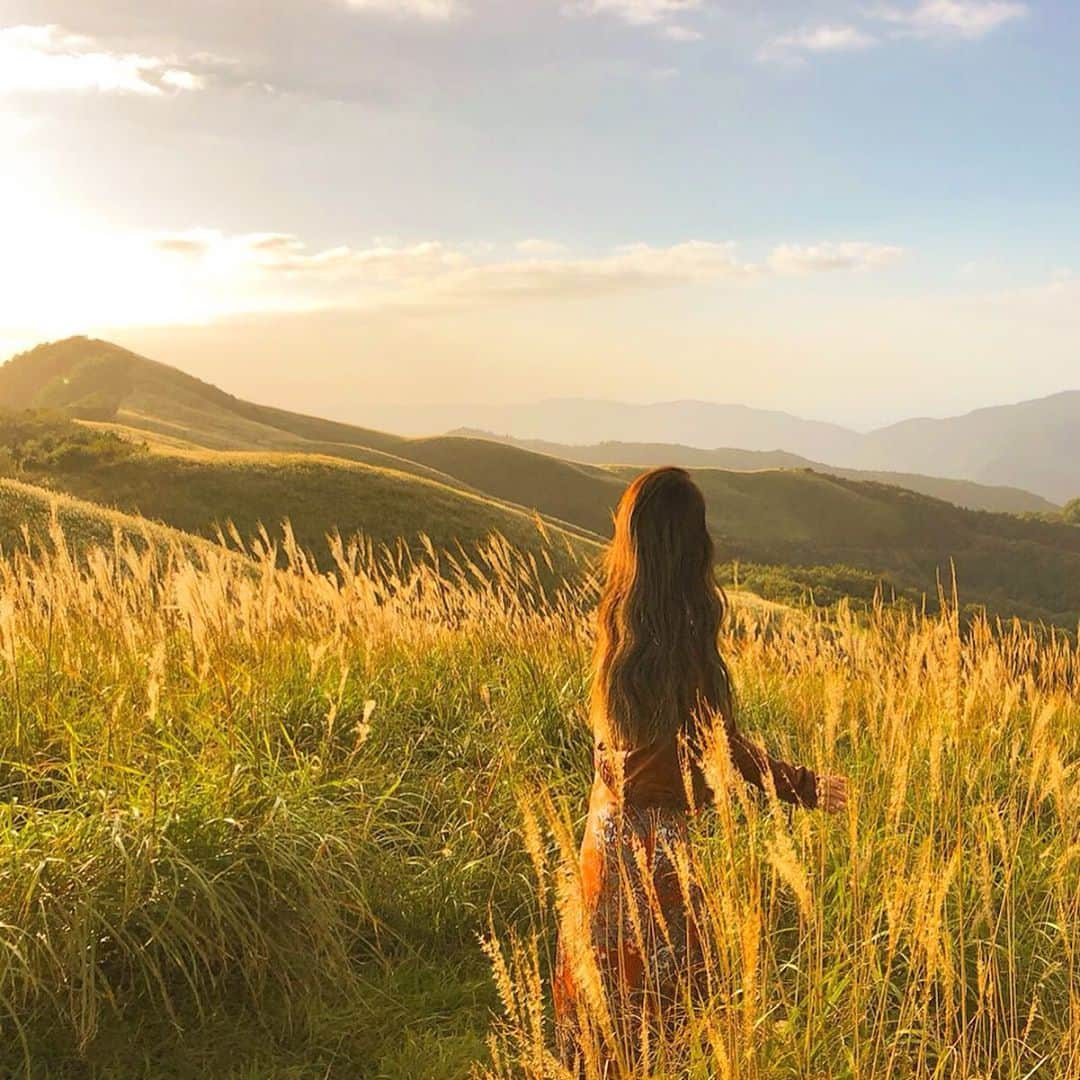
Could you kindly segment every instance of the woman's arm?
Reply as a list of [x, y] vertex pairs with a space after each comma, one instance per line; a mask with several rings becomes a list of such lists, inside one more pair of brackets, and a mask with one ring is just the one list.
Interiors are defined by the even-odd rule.
[[696, 751], [691, 757], [691, 772], [693, 780], [693, 805], [702, 806], [709, 802], [712, 789], [704, 766], [703, 753], [720, 751], [717, 739], [722, 729], [731, 762], [745, 780], [764, 792], [769, 777], [779, 799], [807, 809], [820, 809], [830, 814], [844, 810], [847, 804], [848, 785], [845, 776], [828, 774], [818, 775], [806, 767], [798, 766], [770, 757], [765, 750], [743, 736], [733, 724], [726, 723], [711, 736], [699, 737]]
[[778, 798], [786, 802], [812, 809], [819, 805], [819, 778], [809, 769], [772, 758], [761, 748], [748, 740], [734, 728], [728, 727], [727, 736], [732, 761], [745, 780], [761, 790], [766, 790], [766, 776], [770, 776]]

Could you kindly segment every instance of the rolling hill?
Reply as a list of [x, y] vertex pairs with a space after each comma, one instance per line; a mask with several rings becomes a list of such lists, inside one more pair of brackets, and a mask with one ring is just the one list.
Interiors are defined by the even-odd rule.
[[[244, 533], [290, 519], [298, 539], [314, 551], [325, 551], [325, 535], [337, 528], [344, 535], [361, 530], [378, 542], [425, 534], [439, 547], [474, 543], [495, 530], [524, 547], [534, 546], [539, 535], [530, 509], [499, 501], [419, 460], [394, 453], [409, 442], [400, 437], [245, 402], [191, 376], [108, 343], [85, 338], [72, 338], [22, 353], [0, 368], [0, 408], [51, 410], [153, 444], [153, 451], [81, 469], [52, 465], [34, 477], [60, 490], [207, 536], [230, 520]], [[546, 522], [558, 548], [592, 546], [596, 539], [576, 523]]]
[[1053, 513], [1060, 508], [1046, 499], [1018, 488], [988, 485], [927, 475], [850, 469], [827, 465], [784, 451], [760, 451], [725, 448], [706, 449], [675, 444], [608, 442], [579, 446], [559, 444], [540, 440], [519, 440], [486, 432], [463, 429], [455, 434], [471, 438], [485, 438], [567, 460], [598, 465], [629, 465], [647, 467], [662, 463], [698, 468], [715, 468], [744, 471], [767, 469], [807, 469], [847, 479], [890, 484], [953, 503], [964, 508], [1006, 513]]
[[598, 538], [578, 526], [544, 522], [545, 542], [533, 513], [442, 482], [355, 461], [309, 453], [222, 451], [157, 448], [48, 414], [19, 414], [0, 419], [0, 445], [7, 467], [44, 492], [59, 492], [151, 522], [163, 522], [187, 534], [212, 539], [232, 524], [244, 539], [256, 536], [263, 526], [273, 535], [287, 518], [298, 541], [325, 565], [331, 564], [326, 539], [336, 531], [347, 537], [360, 532], [376, 543], [394, 544], [401, 538], [418, 545], [421, 533], [439, 550], [475, 547], [495, 531], [525, 550], [546, 550], [560, 571], [596, 550]]
[[110, 547], [117, 536], [140, 547], [147, 545], [165, 549], [178, 547], [194, 555], [209, 548], [209, 543], [182, 531], [137, 516], [125, 514], [94, 503], [10, 479], [0, 479], [0, 552], [7, 554], [17, 551], [51, 548], [53, 521], [59, 524], [68, 551], [75, 556], [94, 546]]
[[[93, 442], [92, 431], [112, 441], [87, 456], [56, 449], [19, 460], [22, 478], [99, 504], [142, 515], [206, 537], [230, 519], [246, 534], [289, 518], [302, 544], [322, 552], [326, 533], [364, 531], [378, 540], [427, 533], [438, 546], [472, 543], [496, 529], [526, 547], [538, 540], [533, 511], [542, 515], [558, 550], [595, 551], [620, 492], [640, 466], [572, 462], [527, 448], [462, 436], [411, 439], [244, 402], [182, 373], [103, 342], [72, 339], [26, 353], [0, 368], [0, 406], [55, 409], [82, 422], [63, 421]], [[967, 509], [895, 486], [798, 468], [735, 470], [696, 466], [694, 475], [707, 496], [709, 521], [722, 560], [798, 568], [846, 567], [861, 575], [881, 575], [902, 594], [935, 593], [937, 580], [948, 580], [955, 559], [963, 597], [1005, 615], [1017, 614], [1075, 629], [1080, 618], [1080, 527]]]
[[804, 419], [787, 413], [738, 405], [689, 400], [644, 404], [633, 404], [607, 400], [560, 398], [510, 405], [468, 405], [380, 407], [378, 412], [381, 422], [398, 430], [420, 433], [466, 428], [507, 433], [522, 439], [540, 439], [558, 443], [581, 444], [599, 440], [630, 442], [677, 443], [701, 447], [723, 445], [766, 451], [779, 448], [820, 460], [843, 462], [857, 452], [860, 434], [836, 424]]
[[[79, 497], [160, 521], [188, 532], [211, 537], [230, 521], [244, 537], [255, 535], [262, 525], [272, 532], [286, 518], [301, 545], [321, 556], [326, 552], [326, 537], [336, 531], [347, 537], [360, 532], [378, 543], [393, 543], [399, 538], [413, 540], [422, 532], [439, 549], [471, 548], [496, 531], [525, 549], [537, 547], [540, 536], [533, 516], [526, 511], [425, 478], [341, 459], [298, 453], [148, 451], [86, 470], [53, 470], [48, 478], [52, 485]], [[597, 540], [578, 527], [545, 524], [557, 552], [593, 549]]]

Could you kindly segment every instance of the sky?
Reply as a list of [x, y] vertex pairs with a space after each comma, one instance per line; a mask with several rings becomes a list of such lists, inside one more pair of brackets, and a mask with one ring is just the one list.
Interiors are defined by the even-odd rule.
[[912, 415], [945, 415], [1080, 387], [1080, 6], [1073, 0], [176, 0], [0, 0], [0, 356], [75, 332], [107, 337], [256, 400], [369, 423], [387, 403], [506, 402], [572, 395], [645, 402], [690, 397], [773, 408], [865, 428]]

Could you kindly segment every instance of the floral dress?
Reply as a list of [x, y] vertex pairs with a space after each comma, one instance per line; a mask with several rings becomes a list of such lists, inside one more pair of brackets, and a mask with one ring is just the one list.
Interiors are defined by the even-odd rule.
[[[699, 765], [684, 755], [677, 736], [638, 749], [615, 752], [598, 743], [594, 752], [594, 777], [585, 832], [580, 851], [580, 894], [564, 906], [553, 986], [557, 1034], [561, 1059], [570, 1068], [580, 1065], [583, 1010], [595, 1015], [597, 995], [601, 995], [613, 1031], [631, 1060], [639, 1037], [641, 1020], [647, 1018], [665, 1025], [676, 1021], [680, 1005], [699, 988], [704, 967], [699, 919], [699, 895], [687, 869], [686, 848], [690, 813], [708, 802], [709, 792]], [[810, 770], [772, 759], [730, 727], [727, 740], [735, 767], [748, 782], [765, 789], [768, 775], [780, 799], [810, 807], [816, 806], [816, 777]]]

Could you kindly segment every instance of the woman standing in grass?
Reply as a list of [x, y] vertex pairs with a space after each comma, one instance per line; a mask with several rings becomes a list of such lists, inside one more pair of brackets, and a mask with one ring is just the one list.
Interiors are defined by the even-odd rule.
[[[701, 744], [714, 724], [724, 733], [734, 766], [747, 781], [789, 803], [838, 811], [846, 804], [846, 781], [775, 760], [746, 740], [736, 730], [730, 677], [717, 645], [726, 603], [714, 579], [713, 545], [706, 527], [704, 497], [684, 469], [662, 467], [639, 476], [620, 499], [599, 612], [590, 707], [595, 769], [585, 834], [580, 853], [581, 893], [573, 914], [563, 918], [553, 991], [560, 1050], [566, 1066], [582, 1071], [587, 1057], [601, 1076], [621, 1076], [619, 1063], [641, 1061], [643, 1032], [670, 1028], [682, 1008], [700, 992], [704, 967], [695, 893], [684, 858], [688, 818], [709, 796], [700, 759]], [[584, 1036], [586, 1014], [599, 1003], [608, 1037]]]

